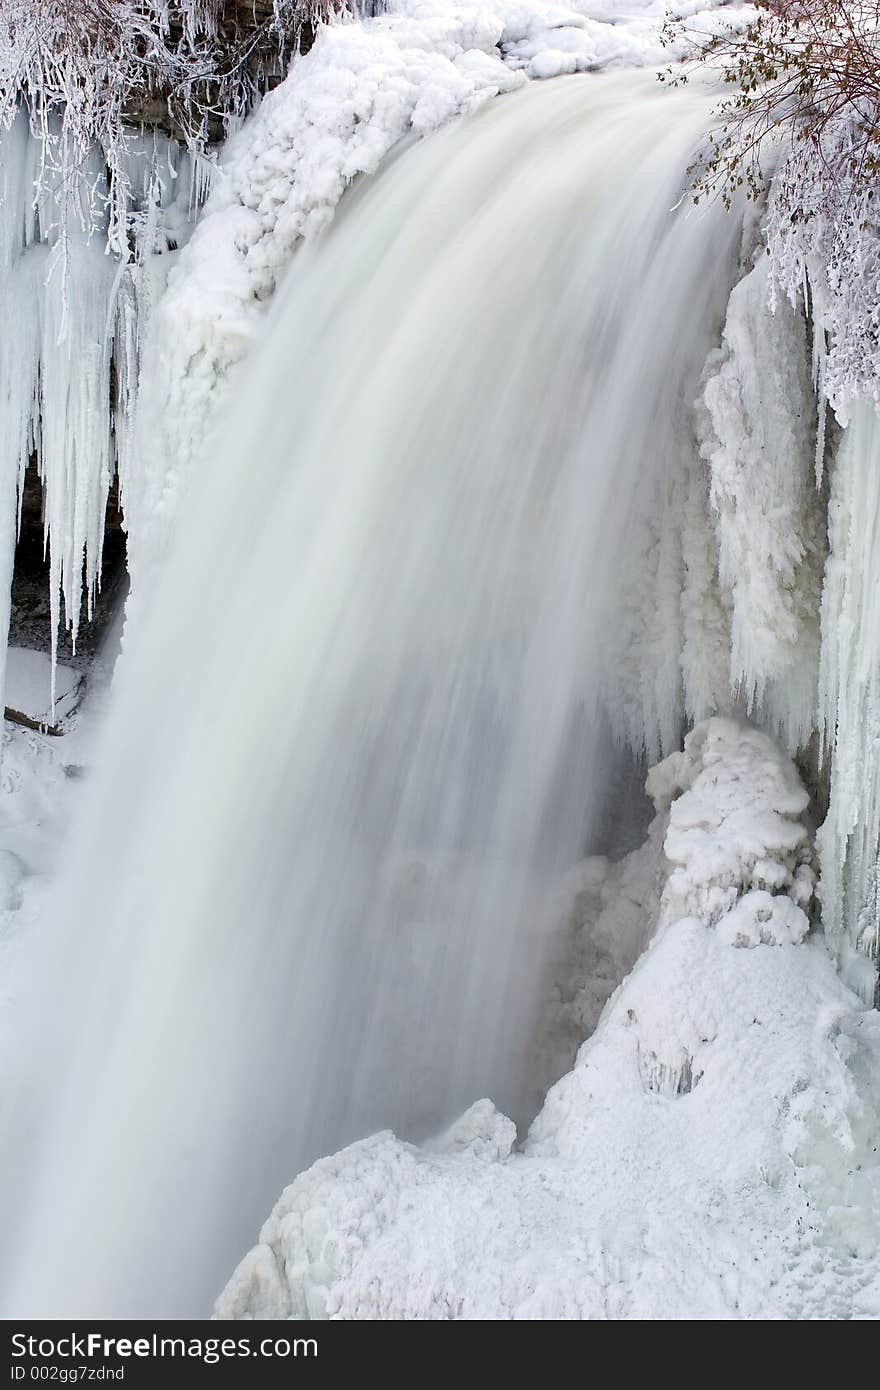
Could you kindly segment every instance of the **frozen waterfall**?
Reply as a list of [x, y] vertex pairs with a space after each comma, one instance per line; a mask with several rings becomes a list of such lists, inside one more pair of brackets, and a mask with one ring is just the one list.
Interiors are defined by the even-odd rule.
[[700, 91], [667, 96], [646, 76], [627, 74], [530, 86], [394, 158], [377, 178], [354, 186], [329, 232], [297, 253], [259, 346], [227, 405], [223, 447], [185, 503], [158, 590], [124, 662], [91, 802], [74, 842], [51, 980], [38, 987], [40, 1024], [17, 1115], [21, 1137], [3, 1184], [18, 1271], [4, 1309], [68, 1317], [203, 1314], [285, 1180], [317, 1156], [385, 1124], [418, 1138], [485, 1094], [522, 1121], [534, 1111], [532, 1040], [546, 985], [544, 906], [562, 875], [609, 832], [621, 739], [663, 753], [677, 745], [689, 700], [670, 633], [682, 629], [680, 551], [657, 528], [681, 497], [699, 512], [699, 447], [692, 414], [707, 357], [719, 341], [740, 251], [741, 221], [683, 198], [686, 170], [712, 102]]

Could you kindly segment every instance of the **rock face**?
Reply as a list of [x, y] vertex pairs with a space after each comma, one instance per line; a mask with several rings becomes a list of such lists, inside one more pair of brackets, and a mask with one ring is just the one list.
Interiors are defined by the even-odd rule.
[[[345, 0], [279, 0], [214, 0], [215, 22], [214, 50], [222, 55], [222, 69], [228, 72], [241, 71], [257, 95], [271, 89], [282, 79], [287, 69], [290, 54], [297, 46], [307, 52], [314, 40], [315, 18], [346, 8]], [[183, 139], [186, 133], [179, 105], [179, 93], [155, 93], [145, 93], [129, 106], [127, 114], [131, 124], [160, 129], [177, 139]], [[170, 7], [172, 40], [182, 41], [184, 37], [184, 6], [177, 0]], [[207, 137], [211, 142], [224, 137], [223, 117], [219, 113], [208, 120]], [[203, 90], [193, 93], [200, 101], [210, 93], [210, 84], [205, 84]], [[276, 9], [282, 20], [281, 27], [276, 22]]]

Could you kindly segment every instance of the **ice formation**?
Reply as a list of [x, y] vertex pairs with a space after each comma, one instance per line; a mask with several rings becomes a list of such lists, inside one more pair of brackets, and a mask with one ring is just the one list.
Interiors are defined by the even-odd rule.
[[[344, 208], [331, 231], [297, 254], [265, 335], [240, 378], [221, 451], [188, 496], [154, 602], [122, 668], [96, 796], [81, 826], [48, 988], [53, 1029], [35, 1043], [38, 1073], [22, 1095], [45, 1095], [60, 1047], [72, 1089], [48, 1110], [69, 1140], [47, 1140], [44, 1159], [76, 1153], [61, 1185], [47, 1173], [34, 1186], [57, 1193], [62, 1211], [38, 1198], [15, 1294], [59, 1309], [194, 1312], [209, 1306], [218, 1268], [233, 1265], [266, 1205], [294, 1168], [383, 1123], [416, 1138], [485, 1093], [524, 1123], [533, 1111], [529, 1053], [546, 996], [546, 902], [589, 844], [600, 849], [616, 804], [603, 660], [623, 578], [651, 564], [642, 520], [683, 454], [681, 428], [717, 334], [738, 262], [740, 228], [721, 208], [695, 218], [681, 202], [682, 178], [712, 97], [689, 91], [671, 99], [648, 74], [618, 73], [594, 82], [532, 84], [406, 151]], [[130, 1241], [159, 1223], [193, 1254], [167, 1268], [163, 1241], [132, 1271]], [[109, 1233], [100, 1261], [81, 1263], [86, 1229]], [[53, 1289], [47, 1287], [39, 1230], [54, 1229]], [[86, 1020], [66, 1003], [83, 990], [106, 1001]], [[231, 1223], [218, 1223], [245, 1168], [252, 1174]], [[598, 265], [615, 265], [613, 313]], [[89, 1133], [82, 1133], [80, 1085], [88, 1086]], [[541, 208], [542, 254], [535, 258], [535, 206]], [[648, 722], [660, 703], [643, 686]], [[666, 129], [645, 117], [675, 111]]]
[[722, 347], [710, 363], [702, 395], [704, 426], [702, 448], [708, 467], [710, 503], [714, 516], [720, 590], [729, 623], [729, 693], [741, 697], [749, 713], [758, 710], [767, 725], [781, 733], [794, 751], [807, 743], [815, 723], [819, 636], [819, 607], [825, 551], [823, 540], [825, 509], [815, 478], [817, 411], [810, 366], [807, 327], [802, 310], [782, 301], [770, 315], [767, 257], [759, 244], [756, 265], [735, 287], [729, 303]]
[[[161, 283], [164, 259], [154, 255], [162, 236], [181, 235], [195, 201], [194, 164], [170, 139], [131, 136], [127, 153], [130, 232], [145, 254], [124, 260], [109, 253], [106, 225], [99, 218], [104, 167], [98, 151], [74, 173], [44, 166], [42, 141], [34, 135], [23, 112], [0, 133], [0, 295], [13, 331], [5, 331], [0, 342], [0, 455], [4, 459], [3, 538], [0, 580], [4, 609], [0, 614], [0, 651], [5, 648], [18, 505], [29, 460], [33, 454], [44, 486], [44, 537], [50, 558], [51, 627], [53, 650], [63, 616], [75, 644], [84, 596], [88, 617], [100, 579], [107, 497], [117, 465], [125, 485], [132, 403], [137, 389], [140, 338]], [[161, 235], [156, 221], [161, 213], [165, 222]]]
[[573, 1070], [553, 1088], [521, 1151], [514, 1150], [514, 1130], [486, 1100], [476, 1105], [436, 1143], [419, 1149], [382, 1132], [314, 1165], [287, 1189], [215, 1306], [217, 1318], [873, 1318], [880, 1313], [880, 1168], [874, 1138], [880, 1115], [880, 1022], [839, 981], [821, 939], [807, 939], [812, 897], [812, 849], [804, 813], [808, 798], [786, 756], [769, 737], [733, 720], [714, 719], [692, 731], [681, 753], [656, 767], [648, 780], [659, 812], [654, 831], [665, 847], [665, 887], [642, 904], [654, 937], [638, 964], [610, 1000]]
[[869, 1000], [874, 990], [880, 916], [880, 884], [876, 867], [880, 840], [880, 612], [877, 598], [880, 573], [880, 513], [878, 509], [877, 482], [880, 465], [880, 419], [871, 403], [858, 404], [840, 443], [832, 476], [829, 515], [830, 552], [822, 600], [822, 654], [819, 715], [822, 739], [831, 764], [830, 808], [819, 837], [822, 854], [822, 907], [826, 929], [845, 958], [848, 979]]

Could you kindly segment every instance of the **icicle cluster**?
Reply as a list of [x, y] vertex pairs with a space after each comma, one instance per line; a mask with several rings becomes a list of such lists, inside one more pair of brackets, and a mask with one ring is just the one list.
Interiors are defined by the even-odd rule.
[[[880, 467], [880, 224], [874, 186], [864, 173], [863, 133], [852, 116], [841, 116], [824, 127], [821, 159], [791, 157], [778, 171], [771, 193], [767, 228], [772, 306], [784, 313], [788, 304], [808, 303], [813, 325], [813, 370], [819, 427], [816, 453], [817, 477], [827, 466], [830, 490], [827, 527], [828, 554], [821, 603], [821, 646], [817, 720], [822, 755], [830, 776], [830, 807], [820, 834], [823, 918], [852, 984], [868, 999], [875, 990], [880, 916], [880, 623], [875, 596], [880, 585], [880, 543], [878, 539], [878, 483]], [[843, 430], [831, 438], [826, 432], [830, 406]]]
[[760, 253], [757, 265], [732, 291], [721, 349], [709, 364], [702, 399], [702, 452], [709, 469], [709, 490], [718, 547], [718, 575], [722, 606], [729, 621], [729, 692], [741, 698], [749, 714], [756, 712], [795, 749], [806, 744], [814, 726], [819, 637], [818, 618], [824, 550], [824, 509], [814, 475], [816, 407], [810, 373], [806, 323], [802, 311], [784, 303], [768, 315], [768, 258]]
[[347, 9], [346, 0], [4, 0], [0, 16], [0, 128], [11, 123], [20, 104], [27, 106], [34, 130], [43, 138], [46, 157], [57, 170], [70, 174], [97, 144], [102, 148], [110, 176], [106, 186], [92, 194], [107, 205], [110, 243], [119, 252], [127, 242], [126, 214], [129, 195], [127, 162], [130, 138], [126, 121], [150, 118], [181, 138], [191, 150], [198, 151], [239, 122], [272, 79], [281, 77], [305, 25], [312, 25]]
[[[780, 303], [774, 315], [768, 308], [768, 267], [763, 245], [750, 249], [729, 300], [720, 348], [712, 350], [690, 400], [681, 403], [677, 434], [680, 451], [661, 478], [649, 503], [632, 522], [644, 533], [640, 573], [622, 577], [619, 623], [609, 638], [607, 700], [620, 739], [654, 759], [679, 746], [684, 723], [738, 709], [763, 721], [793, 750], [806, 746], [815, 728], [820, 599], [825, 551], [825, 502], [815, 475], [817, 415], [804, 310]], [[718, 236], [718, 282], [736, 280], [736, 266]]]
[[14, 330], [0, 338], [0, 454], [4, 468], [2, 571], [0, 581], [7, 612], [0, 615], [5, 642], [16, 530], [16, 495], [21, 499], [27, 466], [33, 457], [44, 487], [44, 535], [49, 557], [53, 659], [62, 620], [76, 643], [84, 597], [89, 617], [100, 582], [106, 505], [118, 460], [125, 479], [141, 337], [164, 271], [164, 258], [145, 254], [183, 239], [198, 190], [193, 181], [194, 164], [166, 137], [133, 138], [126, 153], [127, 222], [146, 253], [139, 259], [123, 260], [109, 253], [106, 218], [99, 220], [107, 174], [101, 151], [93, 147], [73, 178], [45, 163], [46, 143], [33, 135], [24, 112], [0, 132], [0, 296]]
[[831, 767], [830, 807], [819, 837], [822, 865], [823, 921], [840, 949], [852, 944], [858, 954], [851, 956], [844, 950], [844, 964], [852, 985], [870, 999], [875, 983], [867, 961], [877, 957], [880, 916], [880, 879], [877, 872], [880, 841], [880, 418], [871, 403], [858, 404], [843, 436], [832, 473], [829, 525], [830, 552], [822, 601], [822, 651], [819, 708], [819, 725], [823, 749]]

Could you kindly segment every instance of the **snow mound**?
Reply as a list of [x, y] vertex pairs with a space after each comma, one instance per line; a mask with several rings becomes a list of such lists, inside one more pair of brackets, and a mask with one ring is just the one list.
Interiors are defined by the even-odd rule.
[[753, 888], [788, 894], [798, 907], [810, 903], [814, 886], [813, 855], [803, 816], [809, 799], [791, 762], [778, 756], [774, 743], [765, 735], [731, 720], [715, 718], [696, 728], [686, 737], [684, 754], [674, 754], [650, 772], [646, 788], [658, 807], [670, 804], [669, 823], [663, 849], [672, 868], [661, 900], [660, 924], [691, 915], [712, 926]]
[[215, 1306], [216, 1318], [732, 1318], [875, 1317], [880, 1311], [880, 1170], [874, 1139], [880, 1116], [880, 1023], [839, 980], [821, 940], [806, 939], [812, 868], [804, 791], [776, 742], [741, 723], [714, 718], [692, 732], [683, 750], [653, 770], [650, 780], [669, 862], [652, 942], [612, 998], [573, 1070], [552, 1089], [521, 1151], [510, 1152], [511, 1129], [486, 1100], [477, 1103], [440, 1142], [419, 1149], [382, 1132], [316, 1164], [288, 1188]]

